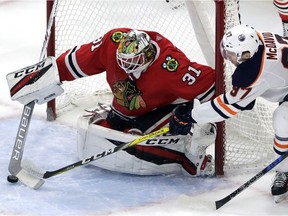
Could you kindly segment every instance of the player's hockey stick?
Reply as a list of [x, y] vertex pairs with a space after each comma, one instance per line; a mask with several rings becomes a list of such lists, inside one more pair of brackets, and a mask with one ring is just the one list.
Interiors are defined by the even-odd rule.
[[[23, 184], [29, 185], [33, 188], [41, 187], [44, 181], [33, 176], [32, 176], [23, 169], [22, 170], [21, 163], [25, 144], [29, 126], [33, 111], [36, 102], [32, 101], [24, 106], [16, 139], [12, 152], [11, 158], [10, 160], [8, 169], [12, 176], [16, 176]], [[51, 30], [54, 20], [56, 13], [56, 8], [58, 4], [58, 0], [54, 0], [53, 7], [49, 19], [48, 25], [46, 30], [45, 37], [40, 55], [40, 61], [44, 60], [49, 40], [51, 34]], [[7, 176], [8, 182], [11, 176]]]
[[[41, 187], [44, 182], [44, 180], [42, 179], [46, 179], [63, 173], [80, 166], [85, 165], [91, 162], [102, 158], [122, 150], [136, 145], [137, 144], [149, 139], [160, 135], [169, 132], [169, 128], [163, 128], [161, 129], [153, 132], [143, 136], [137, 138], [131, 142], [125, 143], [122, 144], [113, 148], [111, 148], [98, 154], [92, 156], [66, 166], [56, 170], [52, 171], [41, 172], [36, 166], [29, 162], [22, 168], [26, 170], [26, 173], [24, 174], [28, 173], [39, 179], [43, 181], [43, 182], [40, 186], [40, 184], [34, 185], [36, 184], [30, 184], [29, 186], [29, 181], [26, 185], [34, 189], [39, 189], [37, 188]], [[22, 181], [24, 184], [27, 183]]]
[[237, 189], [227, 196], [215, 202], [216, 206], [216, 210], [220, 208], [228, 202], [235, 197], [240, 193], [247, 188], [252, 184], [263, 176], [276, 166], [288, 156], [288, 152], [287, 152], [280, 156], [265, 168], [254, 176], [249, 180]]

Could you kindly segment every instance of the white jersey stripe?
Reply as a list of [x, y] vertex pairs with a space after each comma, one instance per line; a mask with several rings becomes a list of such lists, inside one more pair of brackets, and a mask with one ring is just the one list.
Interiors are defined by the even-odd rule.
[[215, 96], [215, 82], [208, 90], [203, 93], [198, 95], [197, 98], [201, 103], [209, 101]]
[[82, 71], [77, 63], [76, 55], [76, 51], [81, 47], [77, 46], [70, 50], [70, 51], [65, 57], [65, 62], [68, 69], [71, 74], [75, 79], [88, 76], [87, 74], [86, 74]]

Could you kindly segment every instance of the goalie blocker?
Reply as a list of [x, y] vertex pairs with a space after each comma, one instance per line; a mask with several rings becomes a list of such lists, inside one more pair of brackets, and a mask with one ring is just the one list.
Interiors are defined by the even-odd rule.
[[35, 101], [35, 103], [42, 104], [47, 102], [55, 98], [64, 92], [60, 82], [56, 62], [54, 57], [47, 57], [46, 59], [36, 64], [8, 74], [6, 76], [7, 81], [10, 91], [11, 99], [19, 102], [25, 105], [32, 101]]

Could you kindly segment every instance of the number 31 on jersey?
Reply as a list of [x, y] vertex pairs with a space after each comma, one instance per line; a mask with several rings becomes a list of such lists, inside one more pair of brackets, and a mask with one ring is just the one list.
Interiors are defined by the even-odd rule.
[[191, 66], [189, 66], [188, 69], [189, 72], [185, 73], [183, 77], [182, 76], [182, 81], [185, 82], [189, 83], [188, 84], [188, 85], [192, 85], [196, 80], [198, 76], [199, 77], [202, 71], [200, 70], [198, 70], [194, 68]]

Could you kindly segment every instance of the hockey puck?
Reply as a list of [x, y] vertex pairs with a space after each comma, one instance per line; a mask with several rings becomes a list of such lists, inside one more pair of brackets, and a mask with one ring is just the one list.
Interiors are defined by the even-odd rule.
[[18, 182], [18, 178], [16, 176], [12, 175], [8, 175], [7, 177], [7, 181], [11, 183], [17, 183]]

